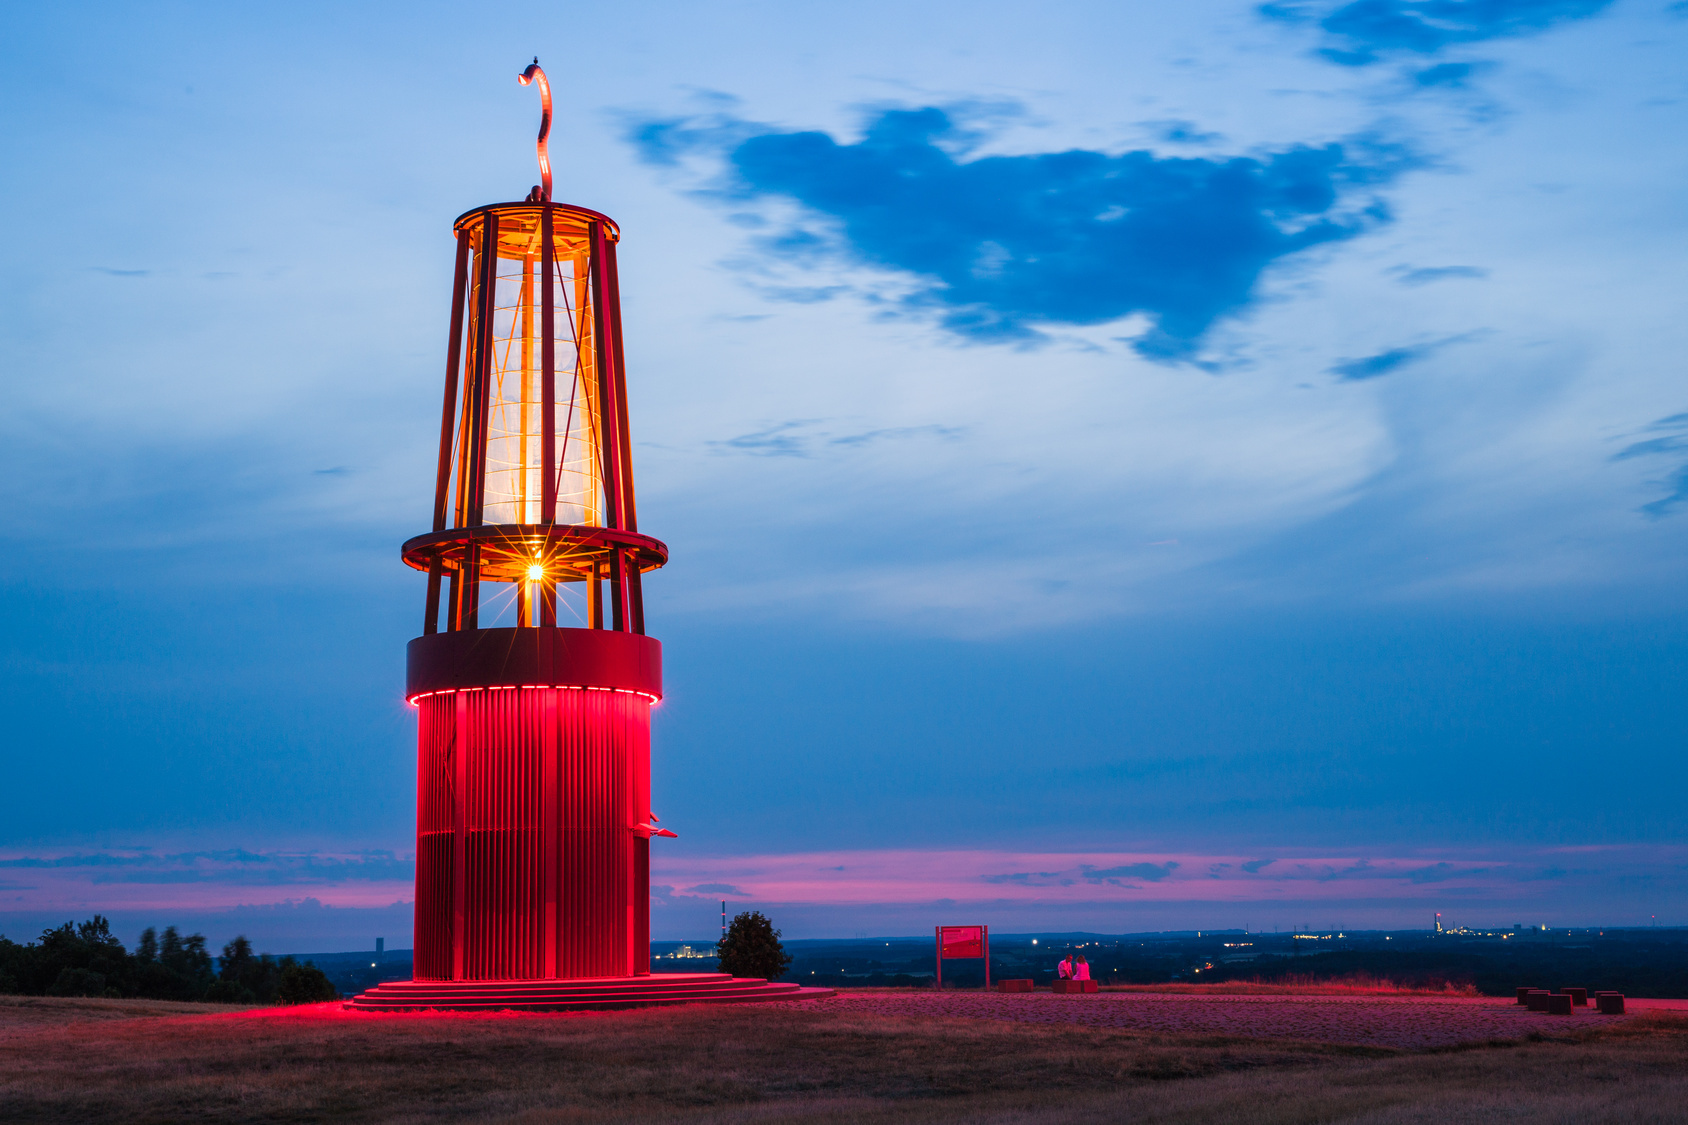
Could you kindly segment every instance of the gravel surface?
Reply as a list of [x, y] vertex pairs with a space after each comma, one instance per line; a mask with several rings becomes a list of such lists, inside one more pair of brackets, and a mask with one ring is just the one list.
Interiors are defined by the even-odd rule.
[[924, 1017], [938, 1016], [1077, 1025], [1183, 1034], [1203, 1034], [1315, 1041], [1395, 1048], [1420, 1049], [1465, 1043], [1522, 1038], [1534, 1030], [1549, 1033], [1607, 1025], [1628, 1016], [1602, 1016], [1589, 1009], [1577, 1009], [1571, 1018], [1530, 1012], [1507, 999], [1439, 997], [1245, 995], [1218, 996], [1135, 993], [1058, 994], [1042, 992], [1011, 994], [972, 992], [881, 992], [842, 990], [836, 998], [812, 1002], [818, 1007], [885, 1015]]

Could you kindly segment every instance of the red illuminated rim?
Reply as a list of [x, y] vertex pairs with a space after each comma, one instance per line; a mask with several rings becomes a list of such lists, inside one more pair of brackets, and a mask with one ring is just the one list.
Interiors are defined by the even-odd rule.
[[660, 703], [660, 696], [647, 692], [621, 688], [581, 685], [497, 685], [489, 686], [439, 689], [408, 696], [405, 701], [413, 707], [418, 706], [420, 700], [434, 696], [483, 691], [560, 690], [602, 692], [637, 696], [645, 699], [654, 706]]
[[[506, 218], [535, 222], [543, 209], [542, 203], [522, 201], [493, 204], [475, 208], [459, 216], [453, 225], [454, 232], [460, 233], [466, 230], [477, 230], [487, 213], [495, 213], [500, 217], [501, 225]], [[606, 215], [577, 205], [552, 203], [553, 221], [567, 224], [571, 218], [581, 224], [581, 231], [568, 231], [565, 224], [557, 226], [555, 232], [558, 237], [583, 233], [585, 225], [595, 222], [602, 224], [605, 236], [612, 242], [619, 242], [619, 228], [615, 221]]]
[[619, 551], [642, 573], [660, 568], [668, 561], [668, 548], [660, 540], [634, 532], [603, 527], [554, 524], [497, 524], [432, 532], [409, 539], [401, 548], [405, 563], [418, 570], [428, 571], [437, 558], [445, 571], [463, 571], [471, 544], [480, 548], [479, 568], [482, 579], [493, 581], [523, 581], [531, 579], [530, 567], [540, 566], [548, 580], [567, 582], [609, 577], [609, 561]]

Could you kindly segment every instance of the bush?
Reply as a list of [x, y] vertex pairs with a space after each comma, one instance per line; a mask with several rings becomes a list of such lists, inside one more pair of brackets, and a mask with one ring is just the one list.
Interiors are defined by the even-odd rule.
[[720, 971], [736, 976], [776, 980], [786, 972], [792, 960], [779, 941], [780, 931], [774, 930], [770, 921], [758, 911], [739, 913], [732, 921], [725, 936], [717, 945]]
[[47, 990], [48, 995], [62, 997], [103, 997], [107, 992], [106, 979], [103, 974], [82, 968], [67, 968], [62, 969], [55, 981]]
[[233, 979], [219, 979], [211, 984], [203, 995], [203, 1001], [217, 1003], [244, 1004], [258, 1004], [258, 997], [254, 992]]
[[309, 962], [302, 964], [293, 963], [291, 958], [283, 959], [277, 1000], [283, 1005], [292, 1005], [326, 1002], [339, 999], [338, 991], [322, 971]]

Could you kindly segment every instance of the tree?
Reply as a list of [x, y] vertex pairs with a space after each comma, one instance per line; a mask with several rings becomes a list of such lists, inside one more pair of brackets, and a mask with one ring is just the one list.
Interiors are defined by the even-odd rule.
[[205, 999], [215, 1002], [238, 1003], [272, 1003], [276, 1000], [285, 963], [279, 963], [269, 954], [254, 957], [250, 940], [240, 934], [224, 947], [218, 965], [218, 980], [207, 989]]
[[291, 956], [281, 959], [279, 985], [277, 998], [280, 1004], [293, 1005], [332, 1001], [339, 999], [339, 993], [324, 973], [310, 962], [298, 965]]
[[77, 925], [70, 923], [42, 932], [39, 944], [24, 947], [20, 967], [25, 971], [13, 974], [17, 979], [20, 992], [63, 996], [121, 996], [133, 993], [132, 962], [124, 946], [111, 934], [108, 919], [96, 914], [92, 919]]
[[184, 939], [173, 926], [165, 926], [159, 941], [159, 965], [162, 972], [153, 982], [160, 992], [146, 992], [142, 994], [162, 1000], [198, 1000], [205, 995], [214, 978], [211, 968], [211, 954], [206, 953], [206, 935], [190, 934]]
[[[108, 919], [98, 915], [80, 924], [69, 923], [44, 931], [38, 941], [19, 945], [0, 936], [0, 993], [68, 996], [141, 997], [192, 1001], [202, 999], [215, 978], [203, 935], [195, 934], [184, 939], [174, 926], [166, 928], [162, 935], [148, 927], [132, 955], [112, 933]], [[273, 977], [280, 974], [272, 962], [266, 971]]]
[[770, 920], [757, 911], [741, 913], [732, 919], [726, 935], [717, 945], [720, 971], [737, 976], [776, 980], [786, 972], [792, 960], [779, 940], [781, 932], [773, 928]]

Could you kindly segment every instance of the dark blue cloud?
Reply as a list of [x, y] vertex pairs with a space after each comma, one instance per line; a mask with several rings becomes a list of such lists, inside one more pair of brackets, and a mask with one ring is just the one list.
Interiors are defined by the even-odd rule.
[[668, 163], [689, 149], [725, 149], [732, 175], [721, 196], [734, 201], [784, 196], [833, 221], [820, 231], [800, 223], [757, 240], [764, 254], [801, 263], [837, 256], [914, 275], [920, 283], [898, 306], [899, 311], [929, 313], [954, 334], [975, 341], [1037, 342], [1040, 325], [1095, 325], [1142, 312], [1154, 325], [1135, 345], [1142, 354], [1165, 361], [1190, 358], [1215, 320], [1248, 307], [1264, 269], [1291, 254], [1350, 238], [1389, 218], [1382, 202], [1363, 193], [1413, 164], [1407, 153], [1371, 141], [1296, 147], [1252, 157], [1162, 158], [1144, 150], [1113, 155], [1086, 150], [968, 159], [967, 148], [976, 140], [939, 108], [880, 111], [857, 143], [842, 144], [823, 132], [780, 132], [729, 119], [704, 128], [684, 121], [638, 123], [630, 133], [648, 160]]
[[1432, 55], [1452, 45], [1537, 33], [1558, 23], [1591, 17], [1610, 5], [1611, 0], [1357, 0], [1334, 8], [1294, 4], [1265, 4], [1258, 10], [1267, 18], [1287, 22], [1310, 22], [1316, 19], [1328, 42], [1320, 53], [1332, 61], [1346, 66], [1366, 66], [1390, 54]]

